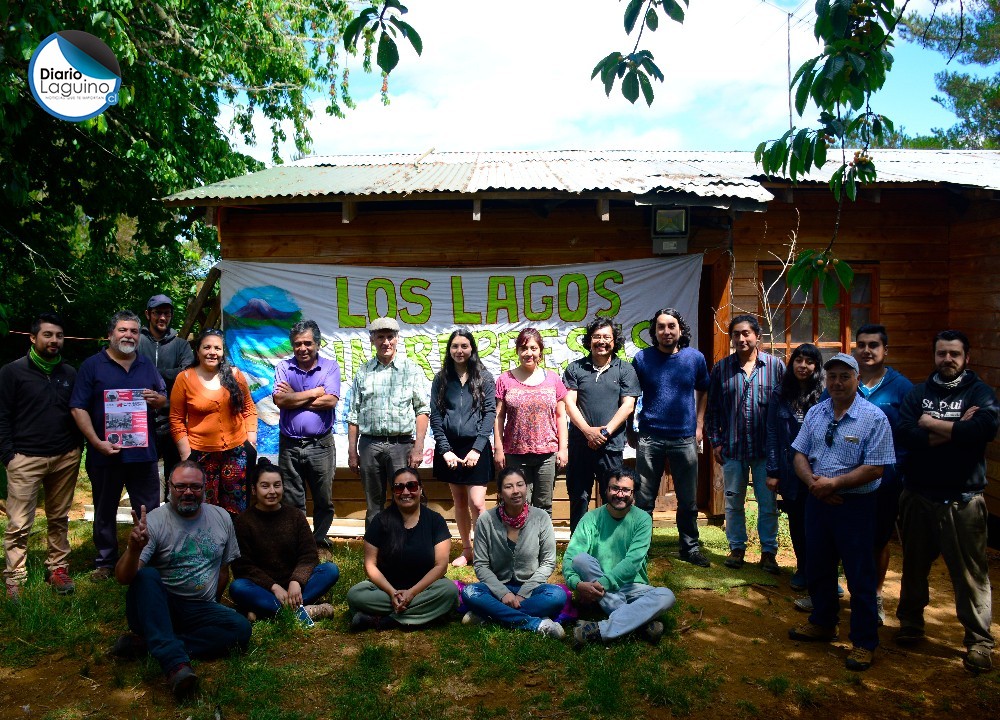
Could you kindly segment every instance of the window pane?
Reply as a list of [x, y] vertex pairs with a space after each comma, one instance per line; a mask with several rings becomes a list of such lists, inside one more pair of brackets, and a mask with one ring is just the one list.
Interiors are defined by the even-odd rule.
[[768, 301], [774, 309], [781, 303], [786, 291], [786, 286], [785, 279], [778, 270], [764, 270], [762, 273], [762, 282], [767, 295]]
[[856, 335], [858, 328], [871, 322], [871, 308], [851, 308], [851, 336], [852, 340]]
[[872, 299], [872, 274], [867, 273], [856, 273], [853, 280], [851, 291], [851, 300], [852, 304], [864, 303], [865, 304], [871, 303]]
[[773, 315], [769, 323], [767, 318], [762, 315], [762, 330], [764, 334], [764, 341], [769, 342], [783, 344], [785, 341], [785, 310], [783, 305], [771, 305], [771, 311]]
[[824, 363], [838, 353], [843, 351], [840, 346], [829, 346], [825, 347], [819, 347]]
[[791, 339], [791, 343], [794, 347], [803, 342], [814, 342], [813, 321], [811, 308], [792, 308]]
[[828, 310], [825, 306], [821, 306], [818, 310], [819, 325], [817, 337], [817, 342], [839, 342], [841, 337], [840, 316], [840, 311], [839, 307]]

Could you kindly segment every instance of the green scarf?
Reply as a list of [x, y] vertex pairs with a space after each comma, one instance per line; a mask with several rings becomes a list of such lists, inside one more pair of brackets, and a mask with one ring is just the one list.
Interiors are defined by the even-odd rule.
[[60, 355], [58, 355], [52, 360], [47, 360], [38, 354], [33, 346], [29, 348], [29, 356], [32, 362], [46, 375], [50, 375], [53, 371], [62, 361]]

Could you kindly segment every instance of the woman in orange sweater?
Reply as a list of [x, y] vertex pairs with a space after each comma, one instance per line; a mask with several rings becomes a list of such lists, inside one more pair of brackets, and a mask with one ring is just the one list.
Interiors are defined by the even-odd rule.
[[257, 412], [247, 383], [241, 372], [226, 361], [222, 330], [209, 329], [202, 332], [197, 341], [195, 363], [177, 376], [170, 396], [170, 429], [182, 460], [192, 459], [201, 466], [205, 474], [205, 500], [236, 515], [246, 510], [248, 499], [248, 469], [252, 471], [256, 463]]

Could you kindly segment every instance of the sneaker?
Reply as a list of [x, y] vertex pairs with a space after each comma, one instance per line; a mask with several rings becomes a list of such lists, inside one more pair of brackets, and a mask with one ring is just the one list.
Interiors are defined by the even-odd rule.
[[727, 557], [724, 561], [724, 565], [728, 568], [733, 569], [739, 569], [743, 567], [745, 560], [745, 549], [732, 549]]
[[804, 592], [807, 588], [807, 582], [805, 576], [797, 570], [790, 579], [789, 583], [791, 590], [798, 592]]
[[647, 623], [639, 629], [639, 633], [642, 638], [654, 646], [658, 645], [664, 632], [664, 626], [662, 622], [654, 620]]
[[596, 622], [591, 622], [579, 621], [574, 629], [574, 649], [580, 649], [589, 642], [601, 642], [602, 640], [599, 624]]
[[536, 630], [539, 634], [557, 639], [563, 639], [565, 636], [565, 631], [560, 624], [550, 619], [544, 618]]
[[855, 646], [846, 659], [845, 665], [848, 670], [857, 671], [864, 671], [870, 668], [872, 664], [875, 651]]
[[762, 552], [759, 564], [762, 570], [774, 575], [779, 575], [781, 572], [774, 553]]
[[808, 622], [788, 631], [789, 639], [810, 642], [831, 642], [836, 640], [838, 636], [838, 629], [836, 625], [831, 628], [827, 628]]
[[356, 612], [352, 618], [349, 627], [349, 631], [353, 633], [360, 632], [372, 629], [378, 630], [380, 627], [380, 618], [366, 613]]
[[796, 610], [803, 612], [810, 613], [813, 611], [813, 603], [810, 596], [803, 596], [805, 597], [797, 598], [793, 603]]
[[969, 648], [963, 662], [964, 667], [969, 671], [975, 674], [992, 670], [991, 649], [983, 645], [975, 645]]
[[128, 633], [119, 637], [110, 650], [110, 654], [119, 658], [128, 660], [137, 659], [146, 654], [147, 650], [147, 646], [143, 638], [133, 633]]
[[334, 613], [334, 609], [332, 605], [328, 603], [320, 603], [322, 604], [306, 605], [304, 609], [307, 615], [314, 621], [333, 617]]
[[845, 594], [845, 590], [843, 586], [838, 583], [837, 590], [838, 599], [839, 598], [843, 598]]
[[169, 672], [167, 676], [167, 681], [176, 700], [181, 701], [187, 699], [197, 691], [198, 679], [190, 664], [186, 663], [182, 663]]
[[896, 633], [893, 638], [894, 642], [899, 645], [907, 646], [912, 645], [921, 641], [925, 638], [925, 633], [923, 629], [911, 626], [902, 626]]
[[886, 617], [884, 608], [883, 599], [881, 595], [876, 595], [876, 601], [878, 621], [878, 626], [884, 626]]
[[472, 611], [468, 611], [462, 618], [462, 624], [474, 626], [475, 625], [480, 625], [485, 623], [484, 619], [479, 616]]
[[100, 582], [110, 580], [113, 576], [113, 569], [109, 567], [97, 567], [90, 575], [90, 579], [95, 582]]
[[48, 576], [47, 581], [53, 588], [58, 595], [67, 595], [72, 594], [75, 590], [75, 584], [68, 574], [67, 570], [63, 567], [59, 567], [52, 571]]
[[700, 550], [695, 550], [688, 553], [679, 555], [680, 560], [694, 565], [699, 567], [706, 568], [710, 567], [711, 565], [710, 561], [704, 556]]

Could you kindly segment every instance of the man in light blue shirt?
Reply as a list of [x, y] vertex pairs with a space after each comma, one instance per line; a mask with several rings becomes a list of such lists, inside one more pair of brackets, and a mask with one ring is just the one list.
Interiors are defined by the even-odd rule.
[[842, 561], [851, 596], [850, 638], [854, 647], [846, 660], [846, 668], [862, 672], [870, 667], [878, 640], [878, 620], [876, 598], [877, 571], [872, 551], [876, 511], [875, 496], [884, 467], [896, 461], [889, 422], [882, 411], [858, 395], [859, 367], [854, 357], [839, 352], [825, 363], [828, 398], [809, 410], [799, 433], [792, 444], [796, 474], [809, 490], [806, 506], [806, 524], [807, 582], [813, 609], [807, 623], [788, 632], [791, 639], [806, 641], [833, 641], [837, 636], [839, 605], [837, 586], [838, 561]]

